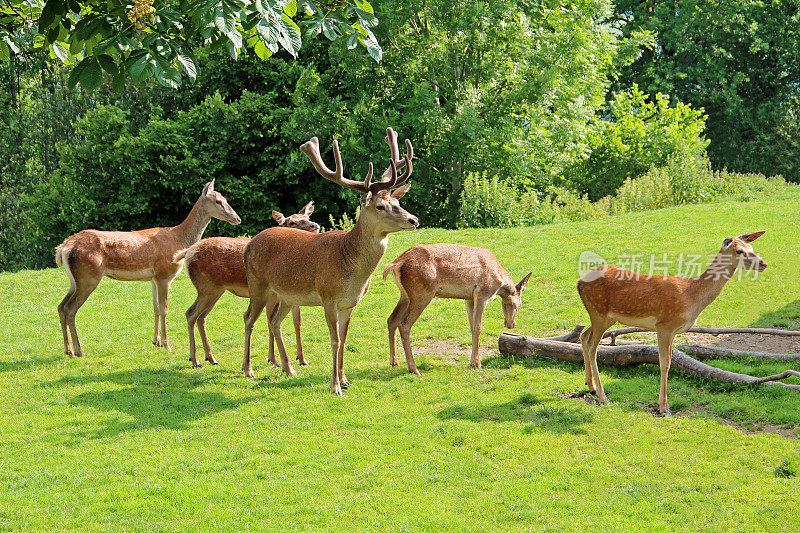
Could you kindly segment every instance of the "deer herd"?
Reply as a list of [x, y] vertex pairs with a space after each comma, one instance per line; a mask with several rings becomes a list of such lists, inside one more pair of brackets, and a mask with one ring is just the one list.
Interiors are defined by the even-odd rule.
[[[189, 358], [193, 366], [202, 367], [197, 358], [195, 328], [199, 334], [206, 363], [217, 364], [205, 329], [206, 317], [226, 290], [250, 301], [244, 316], [244, 352], [241, 372], [252, 379], [251, 338], [255, 322], [266, 307], [270, 343], [268, 360], [277, 367], [276, 344], [284, 373], [296, 376], [282, 338], [281, 323], [292, 312], [298, 363], [306, 366], [300, 335], [301, 306], [322, 306], [330, 335], [332, 362], [330, 392], [339, 395], [350, 385], [344, 371], [345, 344], [354, 308], [368, 291], [372, 276], [384, 256], [390, 233], [418, 228], [419, 220], [399, 204], [411, 186], [407, 182], [413, 171], [413, 145], [406, 139], [406, 151], [401, 158], [396, 131], [388, 127], [385, 141], [390, 149], [389, 165], [375, 182], [370, 161], [364, 180], [345, 179], [338, 142], [333, 140], [333, 171], [324, 163], [316, 136], [300, 147], [320, 176], [361, 194], [359, 214], [351, 230], [320, 232], [320, 226], [309, 219], [315, 208], [312, 201], [296, 214], [287, 217], [275, 210], [272, 214], [279, 226], [265, 229], [251, 239], [221, 237], [201, 238], [212, 217], [236, 225], [242, 220], [214, 186], [214, 181], [207, 183], [185, 220], [177, 226], [128, 232], [85, 230], [70, 236], [56, 248], [55, 262], [65, 270], [71, 287], [58, 308], [66, 355], [83, 356], [75, 324], [76, 313], [105, 276], [119, 280], [151, 280], [154, 315], [153, 345], [170, 348], [166, 327], [167, 301], [170, 284], [184, 266], [198, 296], [186, 312], [189, 337]], [[763, 270], [767, 266], [749, 244], [765, 232], [758, 232], [727, 239], [707, 270], [697, 278], [646, 276], [609, 266], [588, 272], [578, 281], [577, 290], [592, 323], [581, 335], [587, 386], [601, 404], [608, 402], [598, 371], [596, 353], [604, 332], [616, 322], [657, 332], [661, 377], [658, 410], [668, 415], [667, 380], [674, 336], [691, 328], [699, 315], [720, 293], [737, 268]], [[398, 365], [394, 338], [399, 329], [408, 371], [419, 376], [409, 337], [411, 328], [434, 297], [465, 300], [472, 338], [470, 365], [480, 369], [479, 342], [486, 305], [499, 295], [507, 328], [513, 328], [530, 272], [517, 284], [489, 249], [441, 243], [412, 246], [384, 268], [383, 279], [391, 275], [401, 295], [387, 321], [390, 365]]]

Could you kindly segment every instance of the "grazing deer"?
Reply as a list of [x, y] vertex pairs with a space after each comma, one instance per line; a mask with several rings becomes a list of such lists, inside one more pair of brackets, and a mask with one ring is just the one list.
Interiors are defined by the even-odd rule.
[[[178, 226], [166, 228], [154, 228], [130, 232], [114, 231], [84, 230], [68, 237], [56, 249], [56, 264], [65, 269], [70, 282], [70, 289], [58, 307], [63, 336], [65, 353], [71, 356], [83, 356], [75, 325], [76, 313], [105, 276], [118, 280], [150, 280], [152, 285], [152, 297], [155, 316], [153, 344], [169, 348], [166, 329], [167, 297], [170, 284], [181, 268], [182, 264], [173, 262], [173, 257], [178, 250], [188, 247], [198, 241], [212, 218], [216, 218], [237, 226], [241, 220], [222, 195], [214, 190], [214, 180], [206, 184], [199, 198], [184, 221]], [[72, 347], [67, 331], [68, 327], [71, 333]], [[158, 336], [160, 319], [162, 336]]]
[[608, 401], [600, 380], [597, 364], [597, 349], [605, 331], [616, 322], [655, 331], [657, 335], [661, 378], [658, 407], [659, 414], [670, 415], [667, 397], [667, 379], [670, 366], [674, 337], [690, 329], [704, 308], [714, 301], [737, 268], [762, 271], [768, 266], [754, 251], [750, 243], [762, 235], [764, 231], [724, 239], [722, 247], [705, 272], [696, 278], [684, 278], [673, 276], [644, 276], [612, 266], [605, 266], [586, 273], [576, 284], [581, 299], [588, 312], [591, 324], [581, 335], [587, 385], [592, 392], [596, 391], [598, 401], [604, 404]]
[[400, 299], [387, 321], [389, 333], [390, 363], [392, 367], [398, 364], [395, 345], [396, 332], [399, 327], [403, 347], [409, 372], [420, 375], [413, 358], [410, 340], [410, 329], [434, 297], [465, 300], [472, 336], [471, 367], [482, 368], [478, 352], [479, 342], [486, 305], [496, 296], [501, 296], [506, 328], [515, 329], [516, 315], [522, 300], [521, 295], [530, 277], [531, 272], [516, 284], [491, 250], [461, 245], [440, 243], [438, 244], [416, 245], [407, 250], [386, 266], [383, 275], [384, 280], [391, 272], [400, 292]]
[[[247, 282], [244, 266], [244, 250], [251, 239], [245, 238], [214, 237], [202, 240], [187, 249], [179, 251], [174, 257], [174, 261], [185, 259], [186, 270], [197, 291], [197, 298], [186, 312], [189, 334], [190, 360], [194, 367], [201, 367], [197, 359], [194, 329], [196, 324], [202, 342], [206, 361], [213, 365], [218, 364], [212, 353], [205, 326], [206, 317], [226, 290], [242, 298], [249, 298]], [[309, 202], [299, 213], [286, 217], [276, 210], [271, 213], [280, 226], [294, 228], [315, 233], [320, 232], [320, 226], [309, 218], [314, 209], [313, 202]], [[301, 318], [299, 307], [295, 306], [292, 309], [296, 338], [297, 358], [302, 366], [307, 364], [302, 349], [300, 332]], [[269, 360], [277, 366], [274, 354], [274, 339], [270, 334], [270, 345]]]
[[[323, 161], [316, 136], [300, 147], [321, 176], [342, 186], [362, 193], [360, 213], [351, 231], [336, 231], [314, 234], [283, 227], [268, 228], [255, 236], [245, 249], [245, 266], [251, 300], [245, 315], [245, 343], [242, 370], [249, 377], [253, 377], [250, 355], [251, 334], [255, 322], [272, 296], [277, 296], [277, 306], [269, 315], [269, 328], [275, 338], [281, 358], [283, 371], [290, 375], [296, 375], [288, 360], [281, 335], [281, 323], [293, 305], [322, 306], [331, 337], [332, 362], [331, 392], [338, 395], [350, 385], [343, 370], [343, 353], [349, 325], [354, 308], [368, 290], [371, 276], [385, 253], [389, 234], [397, 231], [416, 229], [419, 220], [400, 206], [399, 200], [409, 190], [409, 184], [390, 190], [406, 181], [412, 173], [413, 148], [410, 141], [406, 140], [407, 153], [400, 162], [396, 133], [388, 127], [386, 141], [391, 151], [390, 165], [378, 182], [372, 183], [373, 166], [370, 162], [366, 178], [361, 182], [344, 178], [338, 142], [333, 141], [333, 152], [336, 168], [332, 172]], [[397, 167], [405, 167], [404, 174], [398, 178]]]

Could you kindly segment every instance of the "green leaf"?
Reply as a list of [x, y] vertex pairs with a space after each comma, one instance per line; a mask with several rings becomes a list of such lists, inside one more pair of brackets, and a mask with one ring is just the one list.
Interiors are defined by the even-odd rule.
[[106, 54], [103, 54], [96, 57], [102, 67], [109, 75], [113, 76], [117, 74], [119, 70], [116, 63], [112, 57]]
[[81, 76], [89, 61], [93, 60], [93, 58], [85, 58], [74, 66], [69, 75], [67, 84], [70, 89], [74, 89], [76, 86]]
[[299, 28], [296, 23], [284, 14], [281, 16], [283, 25], [281, 34], [278, 39], [281, 45], [295, 58], [302, 45], [301, 33]]
[[150, 78], [155, 72], [155, 64], [148, 54], [140, 57], [131, 64], [129, 69], [131, 76], [135, 82], [140, 82]]
[[102, 70], [99, 62], [96, 57], [85, 58], [84, 62], [88, 59], [87, 64], [80, 74], [79, 76], [79, 80], [84, 89], [89, 92], [93, 91], [102, 83]]
[[263, 41], [259, 40], [254, 44], [254, 50], [256, 54], [259, 58], [263, 60], [269, 58], [273, 53], [264, 43]]
[[53, 51], [56, 56], [64, 63], [70, 56], [69, 52], [65, 46], [60, 42], [55, 42], [52, 46]]
[[180, 54], [178, 54], [177, 59], [182, 68], [189, 78], [193, 80], [196, 79], [197, 72], [195, 64], [191, 57]]
[[63, 0], [47, 0], [43, 8], [39, 17], [38, 26], [39, 32], [43, 33], [54, 24], [58, 17], [60, 20], [59, 12], [64, 11]]
[[292, 0], [283, 9], [284, 13], [290, 17], [294, 17], [297, 13], [297, 2], [296, 0]]
[[5, 42], [0, 41], [0, 60], [6, 61], [10, 59], [10, 50], [8, 46]]

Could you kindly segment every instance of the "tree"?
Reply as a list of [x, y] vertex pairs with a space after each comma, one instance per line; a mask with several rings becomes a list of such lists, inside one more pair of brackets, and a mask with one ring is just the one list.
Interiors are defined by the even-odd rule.
[[760, 172], [783, 175], [793, 181], [800, 181], [800, 47], [800, 4], [795, 0], [762, 1], [758, 0], [676, 0], [656, 2], [652, 0], [617, 0], [614, 16], [624, 36], [643, 27], [656, 35], [656, 45], [623, 70], [614, 90], [624, 89], [636, 82], [648, 94], [664, 93], [703, 110], [708, 116], [706, 132], [711, 141], [708, 152], [714, 166], [744, 172]]
[[296, 57], [302, 45], [300, 24], [306, 27], [306, 35], [323, 35], [332, 41], [343, 40], [350, 50], [361, 43], [376, 61], [381, 61], [382, 50], [371, 29], [379, 23], [368, 0], [111, 0], [104, 2], [85, 0], [7, 0], [0, 9], [0, 59], [8, 60], [11, 55], [48, 46], [60, 60], [74, 65], [69, 81], [72, 87], [79, 83], [90, 92], [99, 86], [105, 72], [115, 88], [121, 90], [128, 75], [137, 83], [153, 78], [162, 85], [177, 88], [184, 76], [194, 80], [197, 74], [196, 57], [200, 51], [223, 51], [234, 57], [249, 49], [264, 60], [281, 49]]

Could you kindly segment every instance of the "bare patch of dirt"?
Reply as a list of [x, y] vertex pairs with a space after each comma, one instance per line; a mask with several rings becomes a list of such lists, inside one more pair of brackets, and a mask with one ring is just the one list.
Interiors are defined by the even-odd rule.
[[[415, 356], [424, 355], [430, 355], [438, 357], [448, 364], [457, 365], [469, 364], [471, 350], [471, 346], [462, 346], [456, 339], [439, 339], [429, 338], [424, 340], [422, 344], [414, 347], [413, 352]], [[479, 354], [481, 361], [499, 353], [497, 346], [487, 346], [479, 346]], [[402, 352], [397, 355], [402, 358]]]
[[708, 345], [723, 348], [754, 352], [777, 353], [800, 353], [800, 337], [773, 335], [748, 334], [738, 333], [721, 335], [717, 337], [705, 334], [686, 333], [680, 336], [685, 338], [687, 343]]
[[569, 393], [563, 392], [556, 395], [561, 398], [578, 399], [588, 404], [593, 405], [602, 405], [597, 398], [594, 392], [591, 392], [587, 390]]

